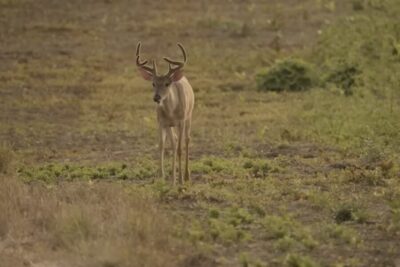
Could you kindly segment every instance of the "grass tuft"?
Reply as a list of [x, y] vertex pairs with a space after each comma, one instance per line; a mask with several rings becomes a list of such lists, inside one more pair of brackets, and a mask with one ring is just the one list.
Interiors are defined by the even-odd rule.
[[312, 260], [312, 259], [306, 256], [304, 256], [293, 254], [288, 254], [286, 257], [285, 262], [285, 266], [290, 267], [316, 267], [320, 265], [316, 263]]

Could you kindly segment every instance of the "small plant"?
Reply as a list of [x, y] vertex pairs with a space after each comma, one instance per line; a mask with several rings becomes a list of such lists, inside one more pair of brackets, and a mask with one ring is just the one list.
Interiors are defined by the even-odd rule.
[[247, 230], [247, 225], [251, 224], [254, 219], [250, 213], [246, 209], [240, 208], [233, 208], [226, 210], [218, 210], [215, 208], [210, 208], [208, 216], [209, 217], [208, 222], [209, 230], [207, 231], [209, 234], [211, 239], [223, 243], [227, 244], [235, 242], [246, 241], [252, 238]]
[[293, 254], [288, 254], [285, 260], [285, 266], [290, 267], [313, 267], [320, 266], [316, 263], [310, 258], [306, 256], [302, 256]]
[[330, 73], [326, 79], [326, 82], [335, 84], [338, 88], [342, 89], [345, 95], [348, 96], [353, 94], [353, 88], [356, 83], [356, 79], [357, 77], [361, 72], [361, 71], [358, 66], [354, 65], [344, 64], [342, 64], [339, 66]]
[[266, 216], [261, 223], [265, 231], [264, 236], [265, 239], [277, 239], [278, 241], [277, 246], [284, 250], [286, 247], [298, 244], [307, 248], [311, 249], [315, 247], [317, 243], [311, 235], [309, 229], [305, 227], [291, 218], [275, 216]]
[[242, 267], [261, 267], [265, 266], [265, 264], [259, 260], [248, 255], [249, 254], [244, 252], [239, 255], [239, 261]]
[[243, 164], [243, 168], [249, 170], [249, 173], [252, 177], [257, 178], [266, 178], [271, 170], [271, 167], [268, 162], [260, 160], [248, 160]]
[[338, 240], [339, 242], [343, 242], [347, 244], [354, 245], [358, 244], [360, 242], [360, 238], [357, 231], [353, 230], [353, 229], [346, 226], [344, 225], [330, 224], [325, 226], [324, 231], [328, 236], [329, 238], [333, 238]]
[[228, 219], [229, 223], [235, 226], [237, 226], [241, 224], [248, 224], [252, 222], [253, 221], [253, 217], [252, 216], [246, 209], [240, 208], [234, 208], [230, 210]]
[[242, 266], [244, 267], [248, 267], [250, 266], [250, 262], [249, 257], [247, 253], [241, 253], [239, 257], [239, 260]]
[[219, 219], [213, 219], [213, 218], [209, 220], [210, 232], [211, 236], [213, 240], [217, 240], [223, 243], [228, 244], [233, 242], [237, 242], [249, 240], [251, 238], [250, 234], [243, 230], [231, 224]]
[[365, 6], [364, 8], [364, 1], [360, 0], [353, 0], [352, 3], [352, 7], [354, 11], [360, 11], [364, 10]]
[[275, 243], [275, 247], [281, 251], [288, 251], [291, 249], [295, 248], [297, 244], [297, 241], [292, 238], [288, 236], [286, 236], [280, 239]]
[[342, 223], [348, 221], [352, 221], [356, 218], [355, 217], [353, 213], [353, 210], [350, 208], [345, 207], [338, 210], [335, 215], [335, 219], [336, 223]]
[[305, 91], [318, 84], [317, 76], [312, 65], [301, 60], [297, 59], [286, 59], [282, 61], [279, 61], [274, 65], [272, 67], [257, 74], [256, 80], [258, 89], [262, 91], [273, 91], [277, 92], [286, 91]]
[[213, 208], [209, 210], [209, 217], [212, 218], [218, 218], [220, 214], [218, 210], [218, 209]]
[[357, 207], [347, 206], [343, 206], [336, 211], [335, 214], [334, 218], [336, 223], [340, 224], [346, 222], [351, 221], [359, 223], [363, 223], [367, 222], [370, 216], [366, 211], [362, 209]]
[[206, 233], [204, 229], [200, 223], [196, 221], [197, 222], [193, 222], [193, 224], [188, 228], [187, 233], [189, 238], [191, 242], [196, 243], [196, 242], [204, 240], [206, 236]]

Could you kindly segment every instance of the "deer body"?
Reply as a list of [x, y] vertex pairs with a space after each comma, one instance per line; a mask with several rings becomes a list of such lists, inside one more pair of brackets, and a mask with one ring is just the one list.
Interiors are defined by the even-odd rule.
[[167, 97], [156, 107], [157, 113], [157, 117], [160, 127], [177, 127], [180, 121], [191, 119], [193, 109], [194, 105], [194, 95], [193, 90], [191, 86], [186, 77], [182, 77], [180, 80], [171, 84]]
[[[186, 146], [185, 175], [185, 179], [190, 181], [189, 163], [189, 148], [192, 113], [194, 106], [194, 95], [192, 87], [186, 78], [182, 73], [182, 69], [186, 60], [186, 53], [182, 45], [178, 44], [181, 49], [184, 56], [184, 62], [173, 61], [167, 58], [163, 58], [169, 63], [169, 71], [166, 75], [158, 76], [155, 61], [153, 61], [153, 68], [146, 66], [147, 61], [140, 62], [140, 44], [139, 42], [136, 54], [137, 58], [136, 63], [143, 78], [152, 82], [154, 90], [154, 96], [153, 100], [158, 103], [156, 108], [159, 127], [160, 169], [160, 176], [165, 180], [164, 161], [165, 142], [167, 135], [171, 143], [173, 150], [172, 173], [174, 185], [176, 182], [176, 159], [178, 155], [179, 171], [179, 179], [182, 184], [184, 182], [182, 168], [182, 143], [184, 137]], [[172, 68], [171, 65], [177, 65], [177, 68]]]

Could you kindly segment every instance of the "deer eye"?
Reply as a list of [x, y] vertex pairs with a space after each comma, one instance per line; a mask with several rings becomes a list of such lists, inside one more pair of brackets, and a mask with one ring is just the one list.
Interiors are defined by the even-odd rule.
[[152, 86], [155, 87], [155, 83], [153, 81]]
[[171, 84], [167, 82], [168, 83], [165, 83], [166, 88], [167, 87]]

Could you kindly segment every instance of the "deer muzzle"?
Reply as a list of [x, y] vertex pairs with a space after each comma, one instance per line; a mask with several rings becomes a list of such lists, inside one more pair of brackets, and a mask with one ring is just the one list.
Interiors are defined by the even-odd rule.
[[157, 94], [155, 96], [154, 94], [153, 101], [159, 104], [161, 100], [161, 96]]

